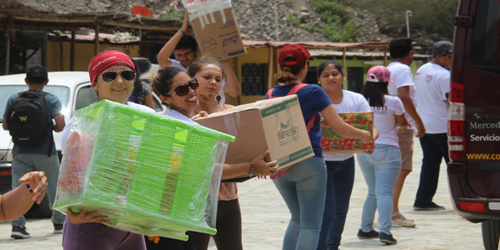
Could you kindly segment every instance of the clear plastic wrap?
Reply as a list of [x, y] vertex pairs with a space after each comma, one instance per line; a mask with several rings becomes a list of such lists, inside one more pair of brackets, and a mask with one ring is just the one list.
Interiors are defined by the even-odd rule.
[[201, 26], [203, 30], [206, 24], [215, 23], [215, 19], [214, 12], [219, 11], [222, 17], [222, 22], [226, 24], [226, 17], [223, 9], [231, 8], [231, 0], [183, 0], [182, 2], [184, 6], [188, 11], [189, 15], [191, 21], [195, 19], [199, 18]]
[[86, 206], [92, 211], [100, 210], [110, 219], [108, 226], [147, 235], [156, 235], [187, 241], [186, 231], [216, 234], [215, 222], [220, 181], [228, 143], [234, 141], [234, 137], [196, 124], [188, 124], [169, 117], [131, 108], [125, 105], [107, 101], [102, 101], [77, 111], [75, 115], [62, 160], [54, 209], [64, 213], [69, 209], [78, 214]]

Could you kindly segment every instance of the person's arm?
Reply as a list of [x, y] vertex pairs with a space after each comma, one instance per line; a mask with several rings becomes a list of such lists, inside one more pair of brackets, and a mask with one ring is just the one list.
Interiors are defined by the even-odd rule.
[[402, 86], [397, 89], [398, 93], [398, 96], [402, 102], [405, 110], [411, 116], [415, 122], [418, 132], [419, 133], [415, 136], [417, 137], [423, 137], [425, 134], [425, 127], [420, 117], [417, 112], [413, 102], [410, 96], [410, 87], [408, 86]]
[[372, 137], [369, 131], [361, 130], [354, 127], [344, 122], [340, 117], [332, 104], [330, 104], [320, 112], [327, 122], [332, 129], [340, 135], [346, 137], [350, 137], [359, 138], [366, 143], [370, 142]]
[[234, 72], [229, 60], [222, 60], [221, 62], [223, 66], [225, 72], [226, 80], [226, 84], [224, 87], [225, 90], [227, 90], [228, 94], [233, 97], [238, 97], [241, 93], [241, 87], [240, 83], [237, 78], [236, 74]]
[[3, 118], [2, 126], [4, 130], [8, 130], [7, 122], [6, 118]]
[[163, 68], [171, 66], [171, 61], [170, 57], [171, 55], [174, 51], [176, 46], [180, 40], [184, 35], [185, 32], [186, 34], [189, 30], [189, 16], [187, 10], [185, 10], [185, 14], [183, 23], [181, 27], [181, 30], [177, 31], [174, 35], [163, 47], [160, 51], [157, 56], [157, 60], [160, 66], [160, 68]]
[[373, 133], [372, 137], [374, 140], [378, 139], [379, 135], [379, 133], [378, 128], [377, 130], [375, 126], [373, 126]]
[[404, 114], [401, 115], [395, 115], [396, 123], [399, 127], [396, 132], [397, 133], [401, 133], [407, 130], [408, 124], [407, 119], [406, 119]]
[[[278, 167], [277, 160], [274, 160], [269, 162], [265, 162], [264, 159], [269, 153], [267, 149], [266, 151], [251, 161], [253, 165], [253, 174], [256, 175], [264, 175], [262, 176], [272, 175], [276, 173]], [[249, 173], [252, 168], [250, 162], [231, 164], [224, 164], [223, 169], [222, 175], [222, 179], [230, 179], [244, 175]]]
[[149, 94], [144, 97], [145, 103], [145, 105], [153, 109], [155, 109], [154, 104], [153, 98], [151, 94]]
[[[29, 172], [19, 179], [19, 182], [23, 184], [15, 189], [6, 193], [2, 197], [0, 194], [0, 221], [9, 221], [19, 217], [26, 213], [31, 207], [35, 201], [40, 204], [44, 197], [48, 186], [44, 172], [37, 172]], [[32, 194], [25, 184], [28, 184], [33, 192]]]
[[63, 130], [65, 126], [64, 114], [60, 114], [53, 118], [55, 120], [55, 124], [53, 129], [54, 129], [55, 132], [59, 132], [63, 131]]

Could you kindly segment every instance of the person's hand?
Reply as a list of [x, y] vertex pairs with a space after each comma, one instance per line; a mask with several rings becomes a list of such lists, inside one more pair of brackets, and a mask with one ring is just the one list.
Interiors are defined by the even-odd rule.
[[151, 241], [152, 241], [156, 244], [159, 242], [160, 238], [159, 236], [148, 236], [148, 240]]
[[397, 135], [398, 134], [402, 133], [406, 131], [408, 126], [399, 126], [396, 131]]
[[69, 209], [67, 210], [67, 214], [68, 220], [74, 224], [79, 224], [92, 222], [99, 223], [103, 223], [108, 222], [110, 221], [108, 217], [106, 216], [96, 216], [102, 213], [100, 211], [96, 211], [92, 213], [88, 214], [87, 215], [88, 208], [83, 208], [81, 212], [79, 214], [75, 213], [74, 213]]
[[200, 112], [192, 117], [190, 118], [193, 120], [195, 120], [202, 117], [207, 117], [208, 115], [209, 114], [205, 111], [200, 111]]
[[185, 34], [186, 33], [189, 31], [190, 26], [189, 19], [189, 15], [187, 9], [185, 9], [185, 14], [182, 26], [181, 25], [182, 32], [183, 30]]
[[366, 151], [363, 151], [363, 153], [368, 154], [372, 154], [373, 153], [375, 148], [373, 148]]
[[266, 150], [266, 151], [257, 157], [251, 162], [253, 165], [253, 169], [254, 175], [260, 175], [264, 176], [277, 174], [276, 173], [279, 166], [278, 164], [277, 166], [277, 160], [274, 160], [269, 162], [265, 162], [264, 159], [269, 153], [269, 150]]
[[44, 172], [38, 171], [35, 171], [27, 173], [19, 179], [19, 182], [22, 183], [30, 185], [33, 191], [34, 197], [31, 199], [38, 204], [40, 204], [44, 198], [47, 190], [48, 185], [46, 176], [45, 176]]
[[361, 130], [361, 134], [358, 138], [362, 140], [362, 142], [367, 143], [371, 142], [372, 136], [370, 132], [365, 130]]
[[418, 131], [416, 135], [416, 137], [418, 137], [419, 138], [424, 136], [426, 131], [424, 124], [422, 122], [418, 122], [416, 123], [417, 131]]

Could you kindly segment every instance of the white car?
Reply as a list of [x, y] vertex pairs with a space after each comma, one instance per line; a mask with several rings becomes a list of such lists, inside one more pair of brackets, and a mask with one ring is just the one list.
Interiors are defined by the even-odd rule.
[[[67, 123], [74, 114], [75, 110], [85, 107], [95, 102], [98, 99], [91, 86], [88, 72], [80, 71], [63, 72], [48, 72], [49, 81], [43, 91], [50, 93], [58, 97], [62, 106], [62, 113]], [[0, 129], [0, 193], [4, 193], [11, 189], [11, 170], [12, 154], [11, 152], [13, 145], [11, 137], [8, 131]], [[24, 80], [26, 75], [24, 74], [17, 74], [15, 75], [0, 76], [0, 110], [3, 116], [8, 98], [12, 95], [29, 89]], [[153, 95], [155, 109], [158, 113], [162, 112], [165, 108], [157, 96]], [[57, 150], [59, 154], [61, 150], [61, 137], [62, 133], [54, 133], [54, 139]], [[49, 208], [48, 211], [40, 211], [39, 216], [50, 216], [51, 212]]]

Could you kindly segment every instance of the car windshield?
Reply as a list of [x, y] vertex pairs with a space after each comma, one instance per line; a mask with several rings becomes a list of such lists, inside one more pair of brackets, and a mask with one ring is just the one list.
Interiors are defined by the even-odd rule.
[[[2, 117], [3, 117], [8, 99], [12, 95], [27, 90], [27, 85], [2, 85], [0, 88], [0, 112], [2, 112]], [[42, 90], [54, 95], [59, 98], [63, 110], [67, 109], [69, 94], [69, 88], [62, 86], [47, 86]]]

